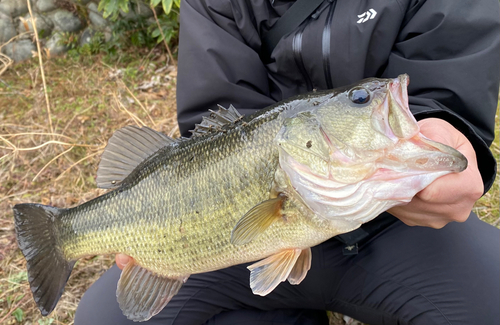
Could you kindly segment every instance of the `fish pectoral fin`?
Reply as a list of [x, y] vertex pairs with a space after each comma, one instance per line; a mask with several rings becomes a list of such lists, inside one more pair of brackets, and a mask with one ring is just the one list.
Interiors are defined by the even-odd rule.
[[247, 244], [263, 232], [277, 219], [281, 217], [281, 209], [286, 196], [281, 195], [276, 198], [270, 199], [260, 203], [248, 211], [238, 222], [232, 231], [230, 242], [234, 245], [240, 245]]
[[[265, 296], [271, 292], [282, 282], [289, 278], [298, 260], [302, 253], [302, 249], [297, 248], [295, 249], [289, 249], [268, 257], [247, 267], [251, 271], [250, 276], [250, 286], [254, 294]], [[302, 280], [307, 270], [299, 275], [300, 280]], [[306, 252], [304, 260], [307, 260], [307, 256], [311, 254]], [[303, 266], [297, 269], [304, 270]], [[300, 264], [308, 264], [301, 261]], [[294, 278], [298, 278], [295, 275]]]
[[117, 188], [125, 178], [142, 162], [161, 148], [172, 144], [177, 141], [161, 133], [147, 127], [125, 126], [114, 133], [110, 139], [102, 155], [98, 168], [96, 182], [98, 188]]
[[311, 249], [307, 248], [302, 250], [299, 257], [296, 262], [291, 271], [287, 279], [291, 285], [296, 285], [300, 284], [307, 274], [307, 273], [311, 266], [312, 256]]
[[161, 311], [178, 291], [189, 276], [169, 278], [160, 276], [134, 263], [129, 263], [123, 270], [117, 286], [117, 299], [120, 307], [124, 315], [129, 319], [135, 321], [146, 321]]

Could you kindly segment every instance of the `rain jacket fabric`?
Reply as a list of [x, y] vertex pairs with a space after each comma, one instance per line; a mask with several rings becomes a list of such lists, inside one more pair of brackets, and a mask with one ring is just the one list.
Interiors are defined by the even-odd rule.
[[281, 0], [182, 0], [177, 94], [178, 118], [181, 134], [186, 135], [209, 109], [216, 109], [217, 103], [226, 106], [233, 104], [242, 114], [248, 114], [291, 96], [317, 89], [321, 90], [347, 85], [368, 77], [391, 78], [403, 73], [410, 75], [409, 96], [410, 108], [417, 119], [436, 117], [448, 121], [464, 134], [474, 146], [486, 190], [490, 188], [495, 178], [496, 162], [488, 148], [494, 137], [494, 120], [498, 97], [500, 73], [500, 13], [498, 0], [466, 0], [462, 1], [432, 0], [327, 0], [305, 21], [295, 30], [284, 36], [271, 54], [269, 63], [263, 63], [261, 56], [261, 38], [295, 1]]

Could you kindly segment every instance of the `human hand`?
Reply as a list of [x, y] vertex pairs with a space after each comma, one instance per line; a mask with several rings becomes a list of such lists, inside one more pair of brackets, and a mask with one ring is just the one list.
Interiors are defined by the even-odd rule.
[[128, 263], [133, 261], [133, 258], [127, 255], [123, 254], [117, 254], [115, 257], [116, 264], [119, 268], [123, 270], [123, 269]]
[[484, 189], [482, 178], [478, 169], [475, 151], [466, 137], [446, 121], [435, 118], [428, 118], [418, 122], [421, 133], [429, 139], [443, 143], [460, 151], [468, 159], [468, 167], [462, 172], [449, 174], [437, 179], [427, 187], [415, 195], [411, 202], [406, 205], [393, 207], [387, 211], [409, 226], [425, 226], [438, 229], [453, 221], [462, 222], [466, 221], [475, 202], [482, 196]]

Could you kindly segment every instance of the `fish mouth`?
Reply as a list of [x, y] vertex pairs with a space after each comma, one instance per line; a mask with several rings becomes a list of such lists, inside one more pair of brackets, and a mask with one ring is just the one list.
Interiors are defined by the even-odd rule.
[[457, 150], [441, 143], [431, 140], [420, 134], [419, 136], [413, 138], [411, 141], [421, 148], [421, 154], [415, 156], [410, 159], [406, 160], [406, 164], [413, 169], [417, 170], [434, 171], [438, 171], [461, 172], [467, 168], [468, 164], [467, 158]]
[[385, 156], [378, 161], [382, 168], [416, 173], [444, 171], [451, 172], [460, 172], [467, 168], [467, 159], [458, 151], [446, 145], [430, 140], [420, 133], [420, 128], [415, 118], [409, 108], [408, 94], [407, 87], [409, 84], [409, 75], [403, 74], [389, 81], [387, 85], [387, 94], [381, 104], [372, 113], [372, 124], [373, 128], [387, 137], [394, 143], [394, 147], [389, 150]]
[[406, 107], [409, 111], [408, 102], [408, 95], [407, 88], [410, 82], [410, 77], [406, 74], [402, 74], [404, 75], [400, 75], [396, 78], [391, 81], [388, 86], [390, 90], [391, 94], [393, 94], [394, 98], [398, 103], [401, 107]]
[[465, 156], [455, 149], [443, 144], [427, 138], [420, 133], [420, 129], [416, 120], [409, 108], [409, 104], [407, 88], [410, 80], [408, 74], [403, 74], [394, 79], [388, 84], [389, 92], [385, 103], [388, 107], [388, 119], [391, 130], [395, 136], [404, 141], [408, 141], [415, 144], [415, 155], [409, 159], [405, 160], [405, 165], [411, 169], [431, 172], [436, 171], [461, 172], [467, 168], [468, 162]]
[[377, 108], [373, 110], [371, 123], [373, 128], [391, 140], [395, 143], [402, 139], [410, 139], [419, 133], [419, 128], [417, 122], [409, 108], [408, 93], [407, 88], [409, 84], [409, 75], [403, 74], [387, 83], [386, 95], [383, 101]]

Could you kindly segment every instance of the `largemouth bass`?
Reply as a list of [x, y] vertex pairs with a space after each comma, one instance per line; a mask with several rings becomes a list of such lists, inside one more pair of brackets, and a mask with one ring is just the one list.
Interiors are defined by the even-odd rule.
[[440, 176], [465, 169], [468, 161], [456, 150], [423, 137], [408, 107], [407, 89], [408, 77], [403, 75], [393, 79], [366, 79], [354, 85], [330, 91], [312, 93], [285, 100], [248, 117], [241, 117], [233, 107], [214, 112], [196, 127], [193, 138], [174, 140], [149, 128], [127, 127], [117, 131], [109, 141], [99, 165], [97, 185], [112, 191], [74, 208], [63, 209], [37, 204], [19, 204], [13, 207], [18, 244], [26, 258], [32, 294], [43, 315], [47, 315], [55, 308], [76, 260], [89, 255], [124, 253], [135, 258], [123, 270], [117, 289], [117, 299], [125, 315], [134, 321], [144, 321], [158, 313], [178, 291], [191, 274], [211, 271], [246, 262], [259, 261], [250, 266], [250, 286], [255, 294], [266, 295], [284, 280], [297, 285], [304, 279], [311, 264], [311, 247], [339, 234], [351, 231], [393, 206], [409, 202], [414, 195]]

